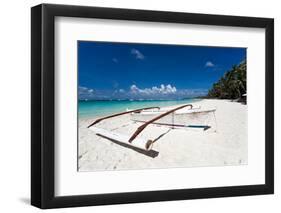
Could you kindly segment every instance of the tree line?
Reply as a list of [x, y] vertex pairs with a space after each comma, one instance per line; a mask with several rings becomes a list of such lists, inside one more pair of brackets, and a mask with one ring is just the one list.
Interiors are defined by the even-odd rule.
[[221, 77], [218, 81], [218, 82], [214, 83], [212, 87], [208, 92], [207, 98], [231, 99], [236, 99], [241, 98], [244, 93], [245, 95], [247, 91], [246, 66], [246, 60], [245, 60], [240, 63], [241, 64], [235, 65]]

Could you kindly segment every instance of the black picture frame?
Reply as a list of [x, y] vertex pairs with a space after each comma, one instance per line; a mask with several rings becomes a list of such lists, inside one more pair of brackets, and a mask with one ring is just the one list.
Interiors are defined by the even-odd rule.
[[[31, 8], [31, 204], [42, 209], [51, 208], [70, 207], [114, 204], [148, 202], [176, 200], [206, 198], [268, 194], [274, 193], [274, 20], [270, 18], [261, 18], [184, 13], [157, 11], [106, 8], [96, 7], [74, 6], [46, 4], [42, 4]], [[244, 27], [259, 28], [264, 28], [266, 33], [265, 63], [265, 92], [266, 96], [265, 141], [265, 184], [257, 185], [230, 186], [207, 188], [185, 189], [122, 193], [64, 196], [56, 197], [54, 194], [55, 185], [54, 154], [55, 148], [54, 144], [55, 120], [55, 110], [54, 59], [54, 21], [57, 16], [109, 19], [154, 22], [191, 24]]]

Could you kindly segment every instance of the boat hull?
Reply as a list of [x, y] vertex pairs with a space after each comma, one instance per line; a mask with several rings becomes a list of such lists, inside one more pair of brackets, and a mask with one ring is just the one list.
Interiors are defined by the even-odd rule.
[[[215, 115], [215, 109], [210, 109], [212, 110], [190, 110], [186, 112], [178, 112], [172, 113], [154, 122], [153, 124], [169, 126], [176, 128], [190, 127], [191, 128], [204, 128], [202, 129], [209, 127], [213, 120]], [[144, 112], [146, 111], [139, 113], [131, 113], [131, 120], [137, 122], [146, 122], [154, 118], [164, 112], [150, 111]]]

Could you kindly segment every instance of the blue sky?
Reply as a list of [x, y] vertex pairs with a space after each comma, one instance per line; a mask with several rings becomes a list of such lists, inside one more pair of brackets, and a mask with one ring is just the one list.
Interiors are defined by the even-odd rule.
[[207, 93], [208, 89], [228, 70], [234, 65], [239, 63], [246, 58], [246, 48], [216, 47], [174, 45], [152, 44], [122, 43], [82, 41], [78, 41], [78, 57], [79, 99], [96, 99], [100, 100], [109, 99], [179, 99], [203, 95]]

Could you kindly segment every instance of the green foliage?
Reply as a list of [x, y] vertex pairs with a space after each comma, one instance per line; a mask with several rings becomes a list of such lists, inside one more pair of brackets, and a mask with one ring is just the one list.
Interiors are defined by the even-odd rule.
[[246, 75], [246, 60], [244, 60], [238, 65], [234, 65], [231, 70], [227, 71], [224, 75], [218, 82], [214, 83], [212, 87], [209, 91], [207, 97], [209, 98], [230, 99], [234, 99], [241, 98], [242, 95], [246, 93], [246, 80], [247, 82]]

